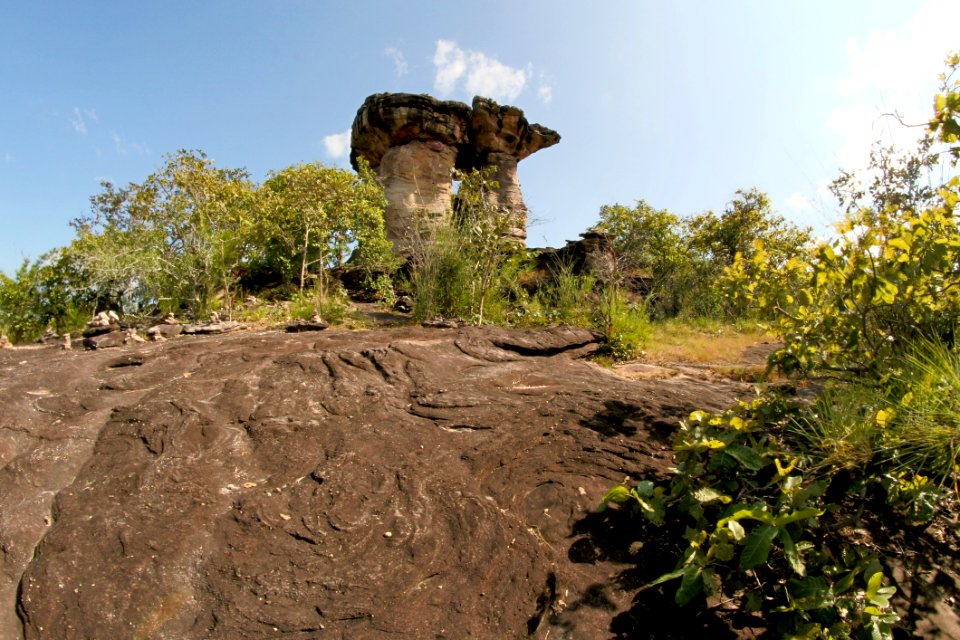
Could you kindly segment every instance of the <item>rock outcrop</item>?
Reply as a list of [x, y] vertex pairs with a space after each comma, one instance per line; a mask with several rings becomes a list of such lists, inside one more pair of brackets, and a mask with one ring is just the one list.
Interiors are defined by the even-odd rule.
[[488, 193], [488, 202], [495, 206], [502, 207], [510, 213], [511, 221], [510, 236], [519, 242], [524, 242], [526, 238], [527, 209], [523, 200], [517, 173], [517, 163], [539, 150], [555, 145], [561, 140], [558, 133], [539, 124], [529, 124], [522, 111], [515, 106], [500, 105], [489, 99], [478, 96], [472, 102], [470, 138], [472, 157], [471, 168], [495, 167], [493, 178], [499, 183], [499, 188]]
[[367, 98], [359, 110], [352, 126], [351, 145], [351, 163], [358, 168], [358, 158], [364, 158], [379, 175], [388, 201], [385, 218], [387, 236], [400, 249], [407, 248], [423, 225], [443, 221], [449, 215], [452, 191], [452, 173], [460, 151], [467, 138], [471, 112], [465, 104], [452, 101], [441, 101], [425, 95], [399, 94], [376, 94]]
[[460, 102], [438, 100], [426, 95], [384, 93], [368, 97], [358, 111], [352, 127], [351, 146], [351, 163], [358, 169], [358, 159], [364, 158], [378, 174], [385, 190], [388, 203], [385, 217], [387, 236], [400, 251], [407, 250], [423, 227], [448, 220], [451, 211], [452, 171], [495, 167], [494, 177], [501, 187], [489, 194], [489, 203], [509, 210], [512, 222], [509, 235], [520, 243], [526, 239], [526, 212], [517, 175], [517, 163], [537, 151], [560, 142], [559, 134], [541, 125], [528, 123], [520, 108], [499, 105], [490, 99], [475, 97], [472, 108]]
[[[597, 339], [589, 331], [561, 328], [544, 331], [467, 328], [441, 331], [408, 327], [382, 331], [251, 332], [125, 347], [123, 351], [0, 350], [0, 638], [14, 640], [148, 638], [154, 639], [471, 638], [565, 637], [572, 628], [578, 638], [610, 637], [611, 619], [632, 609], [633, 592], [612, 578], [627, 565], [606, 560], [598, 549], [626, 548], [629, 542], [594, 542], [590, 532], [633, 531], [598, 519], [594, 511], [603, 493], [622, 479], [669, 469], [667, 437], [656, 425], [674, 423], [695, 407], [722, 407], [750, 388], [688, 380], [630, 381], [574, 356]], [[550, 608], [561, 596], [570, 606]]]

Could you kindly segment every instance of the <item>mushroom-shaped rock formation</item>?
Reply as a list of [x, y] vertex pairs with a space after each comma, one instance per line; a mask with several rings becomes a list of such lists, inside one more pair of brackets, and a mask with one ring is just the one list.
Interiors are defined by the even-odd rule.
[[379, 175], [388, 202], [385, 217], [386, 234], [398, 249], [407, 249], [421, 225], [446, 220], [450, 213], [452, 190], [452, 173], [461, 147], [466, 139], [470, 121], [470, 108], [461, 102], [443, 101], [424, 95], [386, 93], [369, 96], [358, 111], [352, 127], [351, 144], [351, 161], [355, 169], [359, 158], [364, 158]]
[[472, 102], [470, 139], [472, 156], [472, 167], [495, 167], [494, 179], [499, 183], [499, 189], [489, 192], [488, 201], [493, 205], [505, 208], [510, 213], [511, 221], [510, 236], [520, 242], [526, 241], [527, 210], [523, 200], [517, 173], [517, 163], [537, 151], [557, 144], [561, 138], [557, 132], [537, 124], [529, 124], [522, 111], [515, 106], [499, 105], [490, 99], [477, 96]]
[[351, 163], [358, 169], [358, 158], [364, 158], [377, 173], [384, 187], [388, 203], [385, 215], [387, 236], [399, 251], [409, 249], [422, 226], [448, 220], [451, 212], [452, 172], [454, 167], [464, 170], [494, 166], [494, 177], [501, 186], [488, 196], [490, 204], [507, 208], [512, 218], [510, 236], [520, 242], [526, 239], [526, 210], [520, 190], [516, 167], [518, 162], [535, 152], [560, 142], [559, 134], [540, 125], [528, 123], [521, 110], [511, 106], [501, 106], [488, 98], [476, 97], [471, 108], [461, 102], [441, 101], [426, 95], [384, 93], [368, 97], [358, 111], [352, 127], [351, 146]]

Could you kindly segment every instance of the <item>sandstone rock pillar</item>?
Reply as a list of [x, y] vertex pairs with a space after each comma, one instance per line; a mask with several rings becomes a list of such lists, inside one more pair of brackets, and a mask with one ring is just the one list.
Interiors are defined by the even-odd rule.
[[358, 158], [365, 158], [377, 173], [384, 187], [388, 203], [385, 213], [386, 234], [398, 251], [408, 250], [424, 227], [449, 221], [451, 212], [452, 172], [467, 134], [469, 123], [469, 107], [463, 103], [439, 100], [425, 95], [401, 94], [377, 94], [367, 98], [359, 110], [353, 124], [351, 139], [351, 161], [356, 169]]
[[388, 203], [385, 213], [385, 224], [387, 236], [399, 248], [406, 248], [412, 239], [412, 235], [424, 228], [440, 224], [448, 220], [451, 208], [452, 186], [451, 174], [456, 160], [456, 149], [435, 140], [426, 142], [415, 141], [399, 146], [391, 147], [384, 153], [379, 166], [379, 173]]
[[475, 167], [495, 167], [494, 175], [499, 184], [499, 189], [490, 193], [489, 204], [505, 208], [511, 217], [510, 236], [522, 244], [526, 239], [527, 209], [522, 196], [517, 171], [518, 162], [539, 150], [557, 144], [561, 138], [557, 132], [537, 124], [530, 124], [520, 109], [513, 106], [499, 105], [492, 100], [478, 96], [472, 102], [470, 139]]
[[523, 199], [517, 174], [517, 163], [539, 150], [556, 144], [561, 139], [557, 132], [537, 124], [529, 124], [520, 108], [498, 104], [487, 98], [475, 97], [471, 108], [461, 102], [441, 101], [426, 95], [400, 94], [376, 94], [367, 98], [356, 114], [351, 135], [351, 160], [355, 169], [359, 158], [365, 158], [377, 173], [384, 187], [388, 203], [385, 215], [387, 236], [399, 252], [410, 249], [417, 236], [428, 226], [443, 223], [451, 219], [452, 169], [470, 170], [494, 167], [493, 177], [500, 186], [488, 194], [488, 204], [506, 209], [511, 218], [509, 236], [522, 244], [526, 237], [527, 210]]

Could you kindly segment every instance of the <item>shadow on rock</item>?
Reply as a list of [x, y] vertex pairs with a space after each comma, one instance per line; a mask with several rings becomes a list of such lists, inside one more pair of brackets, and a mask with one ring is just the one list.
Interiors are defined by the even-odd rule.
[[[575, 563], [614, 562], [625, 566], [606, 584], [595, 584], [585, 591], [579, 599], [568, 604], [565, 612], [572, 612], [584, 607], [613, 611], [617, 608], [607, 594], [613, 591], [635, 592], [630, 608], [613, 617], [609, 629], [615, 639], [651, 638], [661, 639], [684, 638], [740, 638], [757, 636], [750, 628], [734, 629], [728, 612], [708, 608], [705, 599], [701, 597], [684, 607], [679, 607], [674, 600], [675, 582], [649, 588], [642, 587], [672, 569], [684, 549], [676, 541], [682, 541], [682, 531], [669, 527], [656, 527], [633, 516], [628, 509], [611, 508], [601, 513], [590, 513], [575, 523], [572, 533], [573, 540], [568, 551], [568, 558]], [[554, 626], [568, 627], [559, 615]]]
[[637, 405], [617, 400], [608, 400], [604, 402], [604, 409], [592, 416], [581, 420], [580, 425], [596, 432], [603, 437], [624, 436], [634, 436], [645, 423], [647, 415], [643, 408]]

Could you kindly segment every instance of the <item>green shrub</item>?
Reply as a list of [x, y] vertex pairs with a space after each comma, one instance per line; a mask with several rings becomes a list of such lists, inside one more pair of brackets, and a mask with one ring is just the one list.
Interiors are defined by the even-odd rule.
[[650, 587], [679, 579], [675, 600], [681, 606], [703, 596], [736, 602], [743, 611], [761, 612], [771, 631], [780, 637], [841, 637], [890, 638], [896, 617], [888, 601], [896, 589], [883, 586], [884, 576], [876, 554], [819, 525], [820, 518], [841, 508], [824, 500], [832, 478], [810, 472], [810, 457], [784, 437], [786, 426], [805, 410], [773, 393], [719, 414], [694, 412], [680, 430], [673, 443], [677, 471], [666, 485], [645, 480], [632, 487], [617, 485], [603, 497], [601, 509], [612, 503], [626, 503], [657, 527], [671, 527], [687, 544], [674, 569], [649, 583]]
[[414, 303], [413, 318], [418, 321], [425, 321], [438, 316], [450, 318], [470, 318], [472, 309], [472, 294], [474, 274], [463, 247], [463, 237], [453, 225], [421, 231], [412, 253], [408, 283]]
[[343, 322], [350, 312], [349, 298], [346, 292], [338, 282], [332, 282], [323, 287], [316, 285], [294, 296], [289, 302], [288, 311], [289, 320], [299, 319], [308, 320], [316, 313], [323, 320], [331, 324], [337, 324]]
[[644, 303], [630, 303], [623, 291], [612, 285], [607, 285], [600, 293], [596, 310], [598, 327], [607, 335], [607, 341], [602, 350], [616, 360], [627, 360], [639, 357], [653, 333]]
[[545, 323], [563, 323], [580, 327], [592, 326], [594, 319], [592, 310], [596, 305], [594, 298], [594, 290], [596, 286], [596, 278], [589, 274], [575, 275], [571, 266], [564, 265], [554, 273], [553, 277], [537, 291], [535, 298], [545, 318]]
[[917, 475], [928, 476], [936, 487], [955, 487], [960, 479], [960, 352], [939, 341], [927, 340], [919, 342], [904, 358], [904, 365], [894, 377], [893, 383], [901, 394], [898, 402], [890, 408], [891, 424], [885, 439], [883, 454], [896, 473], [908, 472]]

